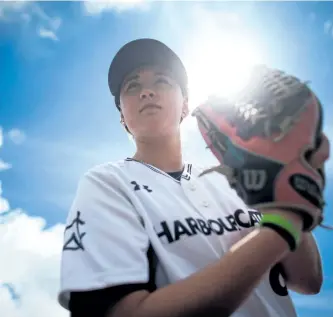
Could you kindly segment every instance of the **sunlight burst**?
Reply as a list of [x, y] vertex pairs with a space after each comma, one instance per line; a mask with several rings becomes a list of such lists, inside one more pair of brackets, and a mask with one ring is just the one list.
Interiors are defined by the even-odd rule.
[[194, 44], [190, 46], [190, 52], [185, 60], [189, 78], [190, 105], [191, 109], [195, 108], [199, 103], [203, 101], [210, 95], [214, 95], [228, 96], [238, 91], [247, 81], [252, 67], [263, 62], [262, 57], [258, 49], [251, 40], [240, 34], [212, 34], [204, 39], [197, 39]]

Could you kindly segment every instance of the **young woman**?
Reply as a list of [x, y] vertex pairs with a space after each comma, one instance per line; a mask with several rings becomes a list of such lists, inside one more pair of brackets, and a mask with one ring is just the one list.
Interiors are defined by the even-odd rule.
[[[260, 212], [249, 209], [230, 187], [226, 179], [220, 174], [214, 173], [198, 177], [202, 170], [183, 160], [180, 136], [180, 123], [188, 114], [187, 76], [183, 64], [173, 51], [159, 41], [148, 39], [139, 39], [131, 42], [122, 47], [113, 60], [109, 72], [109, 85], [120, 113], [122, 124], [135, 140], [136, 151], [134, 156], [121, 161], [99, 165], [86, 172], [80, 182], [75, 199], [69, 214], [62, 257], [60, 304], [71, 312], [72, 317], [194, 317], [198, 316], [273, 317], [292, 317], [296, 315], [287, 287], [301, 293], [312, 294], [320, 290], [322, 279], [320, 257], [312, 234], [302, 234], [302, 241], [296, 251], [291, 253], [287, 241], [273, 229], [253, 227], [260, 219]], [[287, 213], [281, 210], [270, 210], [293, 224], [301, 235], [302, 220], [298, 215]]]

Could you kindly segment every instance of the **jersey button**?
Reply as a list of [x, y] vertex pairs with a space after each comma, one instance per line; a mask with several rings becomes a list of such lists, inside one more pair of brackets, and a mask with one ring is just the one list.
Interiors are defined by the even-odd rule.
[[197, 190], [196, 189], [196, 188], [195, 184], [191, 183], [190, 185], [190, 189], [193, 191]]
[[203, 201], [202, 204], [204, 207], [208, 207], [209, 205], [210, 204], [206, 201]]

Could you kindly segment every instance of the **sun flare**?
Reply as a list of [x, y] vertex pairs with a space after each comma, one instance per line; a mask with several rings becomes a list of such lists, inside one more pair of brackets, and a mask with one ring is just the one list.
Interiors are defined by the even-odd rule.
[[189, 83], [190, 105], [191, 109], [195, 108], [199, 103], [204, 101], [210, 95], [216, 95], [227, 96], [233, 94], [244, 85], [248, 79], [252, 67], [263, 62], [259, 50], [251, 40], [239, 34], [211, 34], [203, 40], [198, 39], [194, 42], [198, 43], [190, 46], [190, 53], [188, 53], [185, 62], [188, 71]]

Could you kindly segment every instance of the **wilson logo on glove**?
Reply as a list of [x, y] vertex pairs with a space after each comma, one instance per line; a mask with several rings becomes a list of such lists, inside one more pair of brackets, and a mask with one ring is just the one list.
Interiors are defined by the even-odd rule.
[[267, 174], [265, 170], [244, 170], [242, 171], [243, 175], [243, 182], [246, 189], [250, 191], [258, 191], [263, 189], [266, 184], [267, 180]]

